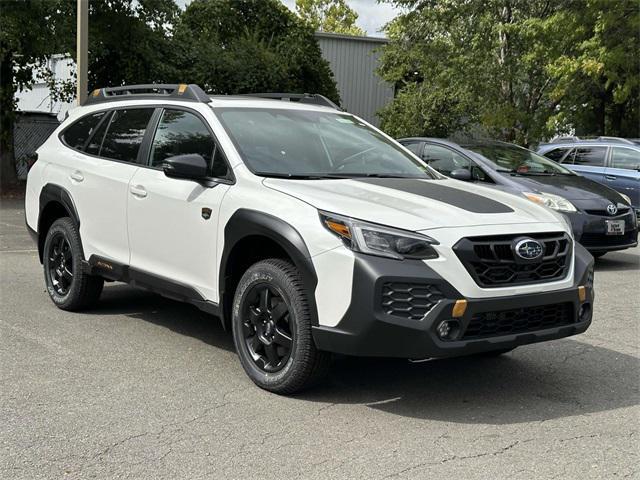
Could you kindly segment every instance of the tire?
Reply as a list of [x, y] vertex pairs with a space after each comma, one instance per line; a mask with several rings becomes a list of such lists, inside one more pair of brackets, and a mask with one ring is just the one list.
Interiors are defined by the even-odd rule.
[[77, 311], [92, 305], [98, 300], [103, 288], [104, 280], [100, 277], [90, 275], [84, 262], [84, 256], [78, 230], [72, 219], [68, 217], [64, 217], [55, 221], [47, 232], [44, 244], [43, 257], [44, 274], [47, 291], [51, 299], [58, 308], [70, 311]]
[[315, 385], [327, 374], [331, 358], [329, 353], [317, 350], [312, 338], [311, 325], [311, 312], [308, 299], [308, 294], [299, 271], [290, 262], [280, 259], [268, 259], [254, 264], [244, 273], [235, 292], [232, 311], [232, 327], [235, 346], [244, 370], [254, 383], [265, 390], [280, 394], [292, 394]]
[[600, 251], [598, 252], [590, 252], [593, 257], [596, 258], [600, 258], [606, 254], [607, 252]]
[[476, 354], [475, 356], [480, 357], [488, 358], [497, 357], [510, 352], [514, 350], [516, 347], [512, 348], [509, 348], [494, 350], [489, 351]]

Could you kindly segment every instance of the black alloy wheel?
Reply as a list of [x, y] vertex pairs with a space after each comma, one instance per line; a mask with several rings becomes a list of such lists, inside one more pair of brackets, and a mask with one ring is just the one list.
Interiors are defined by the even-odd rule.
[[91, 275], [90, 270], [84, 261], [84, 255], [77, 225], [69, 216], [55, 220], [45, 234], [44, 246], [42, 251], [45, 282], [48, 294], [56, 306], [64, 310], [75, 311], [88, 307], [97, 301], [103, 289], [104, 279], [98, 276]]
[[69, 293], [74, 279], [73, 270], [73, 254], [68, 240], [63, 232], [56, 232], [51, 241], [49, 247], [47, 254], [48, 262], [47, 266], [51, 284], [56, 293], [63, 297]]
[[263, 371], [272, 373], [281, 370], [287, 362], [291, 354], [295, 329], [293, 317], [289, 313], [289, 307], [283, 297], [274, 287], [264, 283], [260, 283], [251, 287], [247, 294], [247, 300], [242, 311], [244, 341], [255, 364]]
[[254, 383], [263, 389], [280, 394], [292, 394], [315, 385], [324, 378], [328, 371], [331, 358], [329, 353], [317, 350], [312, 333], [312, 319], [315, 314], [308, 299], [314, 293], [306, 287], [303, 278], [296, 266], [286, 259], [271, 258], [256, 262], [244, 272], [234, 293], [231, 323], [234, 342], [242, 367]]

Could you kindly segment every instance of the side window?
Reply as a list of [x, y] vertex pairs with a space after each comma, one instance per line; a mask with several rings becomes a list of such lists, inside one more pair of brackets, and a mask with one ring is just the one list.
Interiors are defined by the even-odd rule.
[[640, 152], [629, 148], [617, 147], [612, 148], [611, 166], [615, 168], [635, 170], [640, 169]]
[[151, 166], [159, 169], [168, 157], [184, 154], [199, 154], [207, 161], [212, 176], [219, 178], [226, 177], [228, 173], [228, 168], [221, 149], [217, 146], [213, 137], [201, 119], [193, 113], [181, 110], [165, 109], [163, 112], [155, 134], [151, 150]]
[[471, 162], [461, 155], [447, 148], [436, 145], [426, 144], [423, 153], [422, 157], [425, 162], [440, 173], [448, 176], [453, 170], [460, 169], [464, 169], [471, 170]]
[[144, 136], [147, 125], [153, 113], [154, 109], [150, 108], [133, 108], [114, 111], [101, 147], [99, 155], [111, 159], [134, 163], [137, 161], [138, 152]]
[[65, 144], [70, 147], [78, 150], [82, 150], [93, 132], [100, 122], [101, 119], [105, 116], [106, 112], [103, 111], [84, 116], [65, 129], [62, 138]]
[[413, 141], [415, 142], [402, 142], [402, 145], [408, 149], [413, 153], [420, 157], [421, 155], [422, 146], [423, 142], [417, 141]]
[[578, 147], [576, 150], [573, 163], [577, 165], [596, 166], [604, 166], [605, 159], [607, 147]]
[[571, 148], [567, 147], [562, 147], [564, 148], [559, 148], [553, 149], [545, 153], [544, 156], [548, 158], [557, 162], [560, 162], [566, 153]]
[[104, 119], [93, 133], [87, 146], [85, 152], [92, 155], [99, 155], [105, 133], [109, 125], [112, 112], [107, 112], [106, 116]]

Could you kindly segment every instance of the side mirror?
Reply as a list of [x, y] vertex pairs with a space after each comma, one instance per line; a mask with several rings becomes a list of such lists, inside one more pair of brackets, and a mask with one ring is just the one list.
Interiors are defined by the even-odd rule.
[[466, 169], [455, 169], [457, 170], [453, 170], [450, 174], [450, 177], [459, 180], [466, 181], [470, 181], [472, 180], [472, 176], [470, 171]]
[[184, 154], [170, 157], [164, 161], [163, 170], [166, 176], [173, 178], [189, 179], [199, 181], [208, 179], [208, 168], [206, 160], [200, 154]]

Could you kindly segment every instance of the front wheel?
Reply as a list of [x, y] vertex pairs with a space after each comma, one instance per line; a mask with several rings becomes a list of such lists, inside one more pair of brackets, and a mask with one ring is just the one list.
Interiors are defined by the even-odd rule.
[[328, 370], [330, 354], [316, 350], [311, 331], [311, 313], [308, 297], [301, 275], [291, 263], [280, 259], [268, 259], [255, 264], [248, 269], [241, 279], [234, 295], [232, 318], [233, 338], [242, 366], [253, 382], [263, 389], [281, 394], [291, 394], [313, 385], [323, 378]]
[[65, 217], [57, 220], [52, 224], [46, 235], [43, 254], [43, 262], [46, 287], [50, 297], [56, 306], [64, 310], [76, 311], [86, 307], [97, 301], [103, 289], [104, 281], [101, 277], [93, 276], [88, 273], [83, 262], [83, 253], [78, 230], [75, 224], [71, 218]]

